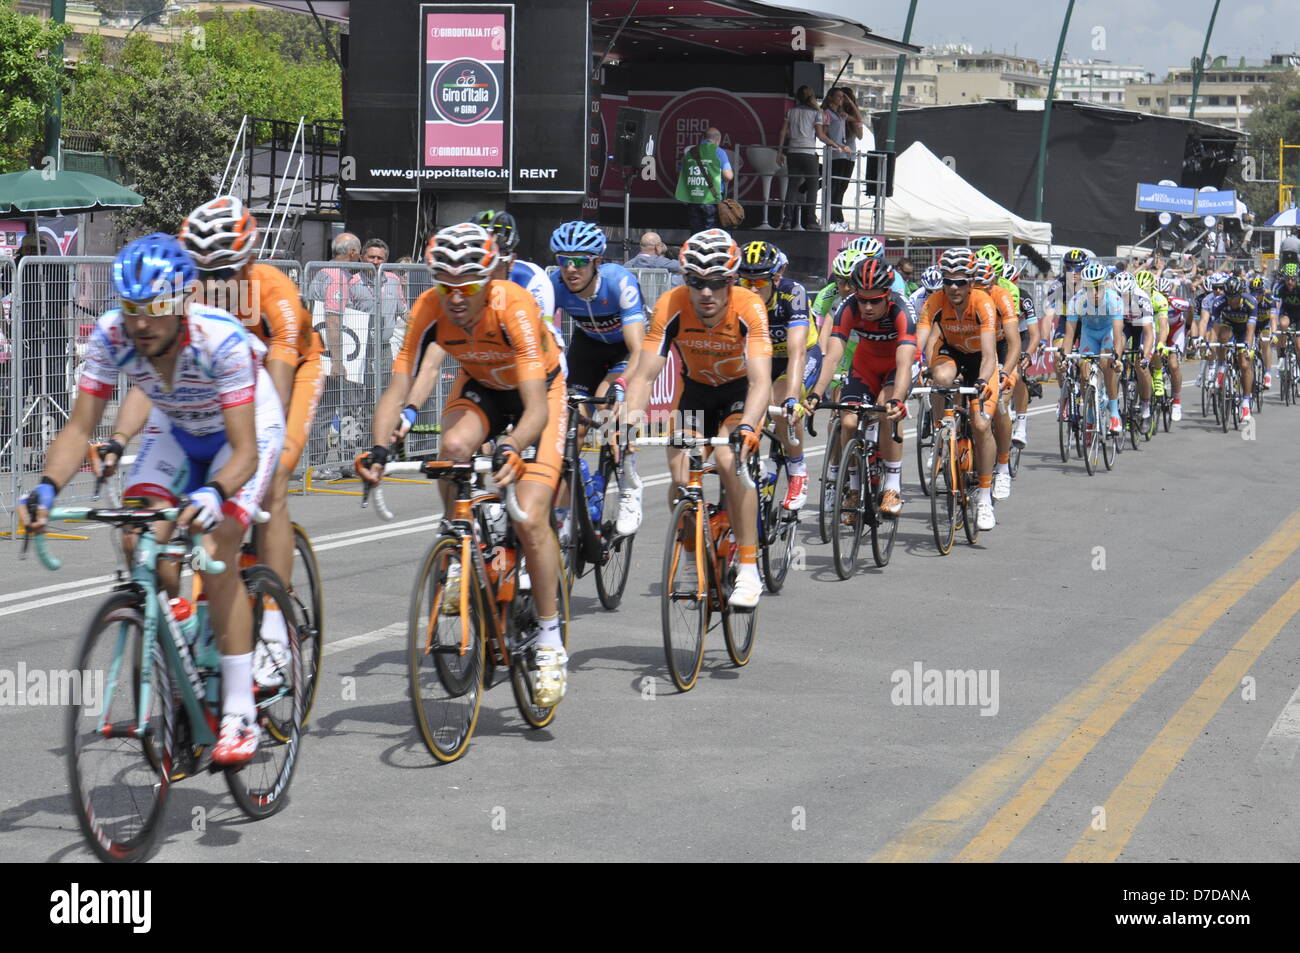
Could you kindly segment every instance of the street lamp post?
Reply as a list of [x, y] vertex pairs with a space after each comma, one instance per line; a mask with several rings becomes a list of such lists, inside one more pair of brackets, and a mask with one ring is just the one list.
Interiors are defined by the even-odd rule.
[[1220, 4], [1220, 0], [1215, 0], [1208, 28], [1206, 32], [1201, 57], [1197, 60], [1193, 74], [1192, 88], [1188, 119], [1194, 119], [1199, 87], [1205, 64], [1205, 59], [1208, 53], [1208, 48], [1215, 21]]
[[1036, 220], [1042, 221], [1047, 147], [1050, 119], [1061, 59], [1075, 0], [1070, 0], [1063, 22], [1044, 108], [1044, 115], [1041, 129], [1037, 168], [1035, 215]]

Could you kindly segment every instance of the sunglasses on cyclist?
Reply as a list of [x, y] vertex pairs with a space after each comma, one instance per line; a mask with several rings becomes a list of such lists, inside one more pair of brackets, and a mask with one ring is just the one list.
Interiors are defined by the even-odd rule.
[[757, 288], [764, 288], [772, 284], [774, 279], [769, 277], [765, 278], [754, 278], [741, 276], [740, 283], [746, 287]]
[[878, 293], [868, 294], [856, 293], [855, 296], [859, 302], [874, 305], [884, 302], [888, 297], [888, 293]]
[[201, 272], [201, 276], [204, 281], [225, 281], [234, 278], [240, 271], [243, 266], [233, 266]]
[[966, 287], [971, 283], [969, 279], [944, 277], [943, 282], [944, 286], [961, 287]]
[[557, 265], [561, 268], [569, 267], [578, 268], [584, 268], [591, 264], [596, 260], [591, 256], [581, 256], [557, 255], [556, 258]]
[[434, 286], [441, 295], [445, 297], [457, 292], [466, 297], [470, 297], [476, 294], [486, 286], [487, 281], [479, 281], [459, 284], [435, 281]]
[[121, 305], [122, 312], [129, 315], [157, 317], [180, 314], [183, 309], [183, 295], [170, 298], [157, 298], [146, 301], [133, 301], [122, 298]]
[[689, 275], [685, 277], [685, 284], [689, 287], [698, 290], [707, 289], [713, 291], [719, 291], [726, 287], [730, 284], [730, 280], [726, 278], [707, 279], [696, 275]]

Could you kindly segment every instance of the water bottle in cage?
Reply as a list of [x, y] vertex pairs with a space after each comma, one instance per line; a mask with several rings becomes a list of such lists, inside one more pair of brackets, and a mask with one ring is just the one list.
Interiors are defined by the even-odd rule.
[[508, 517], [505, 509], [501, 503], [493, 501], [486, 504], [485, 508], [491, 543], [494, 546], [504, 544], [508, 527]]

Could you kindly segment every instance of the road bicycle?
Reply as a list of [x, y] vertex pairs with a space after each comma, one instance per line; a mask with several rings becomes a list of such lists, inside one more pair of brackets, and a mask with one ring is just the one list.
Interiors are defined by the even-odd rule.
[[1215, 388], [1211, 398], [1215, 405], [1216, 420], [1225, 434], [1228, 430], [1230, 423], [1234, 430], [1241, 428], [1241, 418], [1243, 381], [1238, 358], [1238, 354], [1246, 349], [1246, 344], [1234, 341], [1230, 341], [1216, 346], [1221, 349], [1223, 360], [1213, 375]]
[[[919, 396], [940, 395], [943, 401], [942, 414], [936, 427], [936, 445], [930, 473], [931, 487], [931, 526], [936, 545], [943, 556], [950, 552], [958, 525], [962, 527], [968, 542], [973, 545], [977, 542], [979, 531], [976, 520], [978, 477], [975, 467], [973, 435], [971, 427], [971, 397], [978, 397], [979, 389], [966, 386], [925, 386], [913, 389], [912, 393]], [[966, 397], [966, 406], [956, 406], [955, 397]]]
[[1300, 355], [1298, 355], [1295, 341], [1298, 331], [1287, 329], [1275, 333], [1281, 339], [1278, 358], [1279, 380], [1281, 395], [1284, 404], [1290, 405], [1300, 401]]
[[[304, 723], [309, 717], [314, 705], [324, 653], [324, 611], [322, 575], [309, 534], [300, 524], [293, 522], [291, 528], [293, 536], [294, 558], [290, 580], [282, 580], [296, 609], [296, 624], [293, 629], [299, 644], [304, 676]], [[97, 474], [92, 499], [98, 502], [109, 479], [103, 475], [101, 459], [104, 445], [92, 445], [88, 450], [88, 459], [93, 473]], [[251, 526], [240, 552], [240, 569], [244, 570], [261, 563], [257, 544], [260, 534]], [[202, 588], [200, 576], [195, 575], [193, 587], [187, 592], [191, 605], [199, 604]], [[127, 473], [136, 455], [123, 455], [116, 466], [117, 473]], [[254, 522], [259, 525], [267, 522], [269, 515], [259, 510]]]
[[[468, 464], [427, 460], [386, 464], [384, 474], [418, 473], [429, 479], [451, 481], [455, 491], [450, 511], [442, 519], [438, 535], [421, 561], [410, 600], [408, 616], [408, 682], [416, 723], [427, 747], [437, 762], [448, 763], [462, 758], [470, 745], [485, 692], [493, 686], [498, 669], [508, 672], [517, 709], [529, 727], [542, 728], [553, 722], [558, 707], [537, 705], [534, 688], [537, 613], [525, 559], [510, 517], [523, 520], [511, 486], [504, 497], [479, 485], [482, 477], [493, 470], [491, 454], [478, 454]], [[556, 595], [563, 644], [568, 645], [569, 613], [568, 589], [560, 572]], [[385, 504], [382, 486], [364, 484], [362, 507], [373, 498], [380, 517], [389, 522], [394, 516]]]
[[1172, 421], [1173, 399], [1173, 381], [1169, 366], [1169, 355], [1178, 353], [1175, 348], [1161, 344], [1155, 349], [1163, 358], [1161, 365], [1161, 385], [1157, 388], [1154, 370], [1153, 377], [1152, 414], [1153, 420], [1152, 431], [1154, 434], [1157, 423], [1168, 434]]
[[1081, 382], [1082, 391], [1079, 400], [1078, 411], [1079, 441], [1086, 472], [1091, 476], [1099, 471], [1103, 462], [1107, 470], [1112, 470], [1118, 452], [1122, 433], [1112, 433], [1109, 428], [1110, 417], [1104, 375], [1099, 365], [1102, 355], [1080, 352], [1073, 352], [1065, 356], [1067, 364], [1087, 363], [1088, 368], [1085, 382], [1082, 368], [1075, 368], [1074, 374]]
[[[819, 508], [818, 523], [820, 538], [823, 543], [829, 543], [831, 538], [831, 511], [833, 507], [834, 493], [832, 482], [829, 477], [830, 468], [836, 455], [832, 453], [832, 447], [839, 430], [839, 412], [832, 412], [827, 428], [827, 438], [823, 454], [823, 462], [819, 492]], [[837, 399], [847, 374], [838, 371], [833, 377], [827, 389], [827, 399], [834, 403]]]
[[[567, 510], [566, 518], [559, 520], [559, 531], [564, 576], [569, 587], [590, 569], [594, 569], [598, 596], [602, 605], [609, 610], [616, 609], [621, 602], [629, 576], [635, 534], [623, 535], [617, 532], [619, 477], [623, 467], [615, 458], [612, 441], [604, 437], [610, 430], [584, 414], [586, 405], [610, 406], [616, 403], [614, 398], [569, 394], [567, 399], [570, 410], [560, 484]], [[581, 426], [602, 434], [595, 471], [590, 471], [577, 436]]]
[[[55, 507], [49, 519], [101, 522], [136, 534], [134, 553], [108, 599], [99, 607], [83, 637], [73, 671], [80, 674], [81, 688], [69, 708], [65, 734], [71, 797], [81, 831], [97, 857], [108, 862], [146, 859], [158, 837], [171, 783], [201, 772], [222, 770], [210, 762], [221, 715], [221, 662], [204, 602], [194, 612], [186, 600], [169, 600], [157, 577], [157, 565], [166, 559], [186, 563], [195, 572], [222, 573], [227, 566], [207, 555], [197, 534], [186, 541], [159, 542], [150, 528], [157, 521], [174, 522], [184, 506], [149, 510], [141, 500], [127, 499], [121, 508]], [[254, 759], [239, 768], [224, 768], [225, 781], [243, 813], [260, 820], [281, 810], [297, 763], [306, 698], [299, 639], [290, 637], [287, 663], [278, 666], [281, 681], [276, 687], [253, 686], [260, 740]], [[240, 570], [251, 604], [256, 652], [267, 599], [278, 607], [291, 631], [299, 624], [294, 604], [275, 573], [262, 565]], [[63, 563], [49, 552], [43, 534], [25, 537], [24, 550], [31, 539], [44, 566], [54, 571]]]
[[1142, 426], [1140, 387], [1138, 375], [1140, 364], [1140, 352], [1130, 348], [1123, 354], [1120, 384], [1120, 403], [1123, 432], [1127, 434], [1134, 450], [1139, 449], [1139, 435], [1144, 441], [1149, 441], [1153, 433], [1155, 425], [1155, 416], [1153, 411], [1146, 427]]
[[[661, 596], [661, 623], [670, 676], [678, 691], [687, 692], [695, 686], [703, 663], [706, 634], [720, 624], [731, 661], [740, 668], [750, 661], [756, 633], [758, 611], [733, 608], [729, 603], [738, 569], [739, 553], [723, 498], [716, 505], [705, 500], [703, 477], [716, 471], [716, 464], [704, 462], [700, 448], [728, 446], [731, 440], [724, 437], [709, 438], [677, 433], [668, 436], [637, 438], [641, 446], [668, 446], [688, 450], [689, 477], [674, 501], [664, 549]], [[736, 470], [747, 488], [758, 488], [752, 472], [758, 463], [756, 453], [743, 466], [736, 452]]]
[[[855, 414], [858, 421], [853, 433], [844, 443], [840, 456], [832, 519], [835, 530], [832, 538], [833, 561], [837, 575], [845, 581], [854, 574], [863, 534], [869, 530], [874, 563], [882, 568], [889, 563], [897, 533], [898, 519], [881, 515], [880, 508], [885, 470], [878, 443], [879, 422], [889, 411], [888, 406], [863, 404], [855, 402], [823, 402], [817, 406], [842, 414]], [[901, 443], [902, 437], [895, 421], [892, 435], [894, 442]]]
[[1083, 458], [1082, 406], [1083, 394], [1077, 362], [1064, 358], [1061, 347], [1045, 347], [1044, 352], [1055, 354], [1057, 363], [1062, 368], [1062, 379], [1057, 411], [1059, 452], [1062, 463], [1068, 463], [1071, 447], [1077, 456]]

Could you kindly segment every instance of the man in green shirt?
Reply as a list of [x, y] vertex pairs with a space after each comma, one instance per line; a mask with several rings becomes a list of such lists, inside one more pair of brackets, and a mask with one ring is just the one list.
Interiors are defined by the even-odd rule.
[[715, 127], [710, 127], [701, 142], [683, 153], [675, 195], [677, 200], [687, 205], [689, 227], [693, 234], [718, 226], [717, 205], [725, 196], [725, 183], [733, 181], [734, 175], [727, 153], [721, 148], [722, 133]]

